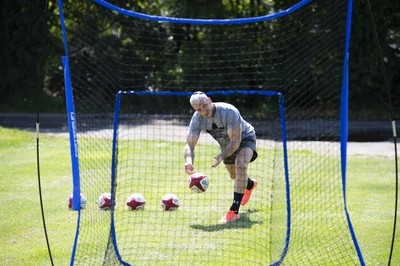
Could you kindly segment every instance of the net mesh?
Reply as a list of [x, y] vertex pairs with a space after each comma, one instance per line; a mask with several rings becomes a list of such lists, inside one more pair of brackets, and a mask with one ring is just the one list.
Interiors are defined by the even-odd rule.
[[[67, 27], [68, 55], [75, 106], [81, 192], [88, 198], [87, 209], [80, 211], [80, 226], [73, 261], [77, 265], [97, 264], [114, 265], [120, 263], [140, 265], [237, 265], [269, 264], [279, 260], [285, 254], [284, 263], [288, 265], [327, 265], [358, 264], [358, 258], [345, 217], [340, 167], [339, 122], [346, 26], [347, 1], [320, 0], [311, 2], [285, 16], [244, 24], [207, 24], [163, 22], [130, 16], [113, 11], [92, 1], [67, 1], [62, 4]], [[134, 95], [123, 95], [118, 123], [116, 183], [111, 183], [114, 122], [114, 111], [118, 91], [159, 92], [163, 91], [192, 92], [200, 90], [210, 92], [214, 90], [259, 90], [280, 92], [285, 98], [285, 109], [289, 174], [290, 183], [286, 183], [284, 171], [282, 128], [279, 116], [279, 102], [278, 98], [242, 93], [215, 95], [212, 100], [233, 103], [241, 112], [243, 117], [254, 125], [257, 131], [259, 158], [249, 166], [249, 175], [259, 181], [259, 186], [249, 204], [241, 212], [242, 219], [233, 225], [219, 226], [217, 222], [231, 204], [233, 186], [223, 166], [211, 171], [212, 156], [219, 152], [217, 144], [204, 133], [196, 149], [196, 168], [210, 176], [210, 188], [206, 193], [194, 194], [187, 188], [182, 151], [185, 141], [188, 122], [193, 112], [186, 96]], [[147, 202], [144, 212], [129, 212], [125, 203], [127, 197], [134, 192], [142, 192]], [[177, 212], [163, 212], [160, 206], [161, 197], [167, 193], [175, 193], [182, 202]], [[116, 202], [114, 213], [98, 210], [97, 200], [100, 194], [113, 190]], [[287, 254], [283, 251], [289, 236], [290, 240]], [[290, 185], [290, 206], [287, 200]], [[288, 235], [288, 217], [290, 222], [290, 235]]]
[[[219, 153], [218, 144], [206, 133], [201, 135], [199, 142], [196, 146], [196, 156], [195, 165], [198, 172], [206, 173], [210, 181], [209, 189], [204, 193], [193, 193], [188, 186], [188, 176], [183, 172], [182, 155], [183, 146], [182, 140], [186, 140], [187, 128], [192, 111], [188, 105], [188, 97], [183, 97], [185, 101], [170, 108], [168, 114], [155, 114], [148, 110], [147, 103], [161, 97], [163, 102], [169, 99], [179, 102], [178, 97], [171, 93], [171, 96], [122, 94], [118, 123], [118, 148], [115, 191], [117, 204], [114, 215], [115, 232], [121, 257], [130, 264], [167, 265], [173, 262], [179, 265], [195, 265], [199, 264], [220, 265], [229, 262], [255, 264], [269, 260], [270, 201], [272, 180], [266, 177], [272, 176], [275, 149], [283, 145], [271, 140], [259, 140], [258, 145], [259, 159], [250, 166], [249, 175], [256, 180], [263, 180], [257, 188], [257, 194], [252, 196], [250, 208], [242, 207], [241, 218], [236, 224], [219, 224], [218, 221], [230, 206], [233, 194], [233, 182], [223, 167], [211, 170], [212, 155]], [[124, 204], [127, 198], [134, 192], [140, 192], [146, 199], [145, 211], [137, 211], [133, 213]], [[160, 199], [169, 192], [178, 196], [181, 205], [177, 211], [163, 213]], [[274, 134], [268, 133], [270, 137], [280, 132], [279, 107], [268, 116], [268, 121], [275, 123]], [[263, 125], [265, 118], [248, 116], [248, 121], [255, 125]], [[222, 95], [213, 95], [216, 102], [227, 97]], [[246, 98], [246, 95], [240, 95], [236, 93], [237, 97]], [[182, 114], [181, 109], [187, 109], [187, 112]], [[131, 248], [133, 239], [135, 248]], [[146, 114], [142, 110], [147, 110]]]

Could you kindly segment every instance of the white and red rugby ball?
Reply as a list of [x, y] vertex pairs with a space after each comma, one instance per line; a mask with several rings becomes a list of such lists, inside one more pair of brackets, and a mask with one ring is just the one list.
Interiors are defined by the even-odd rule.
[[[87, 199], [85, 195], [81, 193], [80, 196], [80, 205], [81, 209], [84, 209], [85, 208], [87, 203]], [[69, 198], [68, 199], [68, 208], [71, 209], [72, 209], [72, 204], [73, 194], [70, 194]]]
[[180, 204], [178, 197], [174, 194], [166, 194], [162, 197], [161, 201], [161, 205], [164, 211], [166, 211], [175, 210], [179, 208]]
[[188, 186], [193, 192], [202, 193], [206, 191], [208, 189], [209, 185], [209, 181], [208, 176], [202, 173], [195, 173], [191, 175], [188, 180]]
[[99, 209], [103, 210], [107, 210], [111, 208], [111, 193], [103, 193], [99, 196], [98, 201], [98, 205]]
[[133, 211], [136, 210], [143, 210], [145, 206], [146, 202], [146, 201], [143, 195], [139, 193], [132, 193], [128, 198], [126, 202], [128, 209]]

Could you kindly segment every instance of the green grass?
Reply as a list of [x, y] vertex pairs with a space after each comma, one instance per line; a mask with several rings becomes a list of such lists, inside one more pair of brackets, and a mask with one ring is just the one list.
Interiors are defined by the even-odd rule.
[[[118, 158], [118, 181], [116, 195], [116, 206], [114, 216], [116, 233], [118, 241], [118, 249], [123, 259], [131, 264], [162, 265], [170, 265], [171, 261], [176, 261], [175, 257], [178, 253], [180, 261], [192, 262], [193, 266], [206, 261], [211, 265], [218, 262], [208, 262], [212, 259], [225, 262], [227, 254], [235, 249], [235, 258], [237, 262], [248, 263], [248, 256], [252, 247], [262, 249], [256, 259], [264, 261], [268, 261], [267, 245], [265, 240], [267, 236], [268, 222], [265, 218], [267, 212], [253, 211], [247, 208], [243, 210], [241, 220], [234, 224], [228, 225], [221, 225], [216, 223], [226, 211], [231, 201], [233, 184], [227, 176], [224, 167], [210, 169], [212, 156], [202, 156], [202, 150], [209, 150], [210, 145], [198, 144], [196, 148], [196, 169], [200, 171], [206, 169], [212, 184], [206, 193], [199, 194], [191, 192], [187, 187], [187, 176], [183, 170], [182, 153], [183, 143], [170, 141], [139, 140], [120, 140], [119, 145]], [[107, 212], [99, 214], [96, 204], [91, 204], [81, 213], [91, 221], [90, 225], [82, 228], [85, 232], [80, 239], [89, 246], [92, 241], [103, 243], [102, 239], [107, 239], [109, 219]], [[147, 203], [144, 212], [129, 212], [124, 202], [132, 192], [140, 192], [145, 196]], [[182, 204], [177, 212], [161, 212], [160, 199], [165, 193], [175, 193], [179, 198]], [[96, 188], [84, 191], [88, 198], [94, 198], [107, 187], [99, 189], [96, 183]], [[252, 201], [252, 208], [263, 205], [266, 201], [260, 196]], [[247, 236], [246, 245], [242, 245], [243, 235]], [[91, 236], [84, 239], [84, 235]], [[100, 234], [98, 228], [102, 228]], [[270, 194], [266, 193], [264, 197]], [[97, 238], [93, 237], [95, 233]]]
[[[4, 201], [2, 205], [0, 228], [0, 240], [2, 248], [1, 259], [3, 265], [49, 265], [49, 259], [43, 227], [40, 208], [36, 159], [36, 134], [29, 132], [0, 128], [0, 195]], [[67, 138], [57, 138], [43, 135], [40, 146], [42, 191], [48, 232], [55, 265], [67, 265], [71, 253], [76, 223], [77, 214], [66, 209], [67, 198], [71, 191], [71, 172], [69, 154], [69, 143]]]
[[[349, 177], [348, 186], [348, 208], [352, 219], [355, 232], [367, 265], [387, 265], [391, 243], [393, 228], [393, 223], [395, 200], [395, 164], [393, 159], [389, 159], [382, 157], [366, 158], [354, 157], [349, 159], [349, 166], [348, 173]], [[397, 221], [396, 239], [392, 259], [392, 265], [400, 265], [400, 234], [399, 217]]]
[[[50, 265], [43, 227], [40, 209], [36, 159], [36, 133], [0, 128], [0, 194], [3, 200], [0, 225], [0, 240], [2, 244], [1, 260], [3, 265]], [[383, 157], [349, 157], [348, 164], [347, 203], [360, 247], [367, 265], [387, 265], [392, 235], [394, 200], [394, 161]], [[40, 160], [41, 180], [46, 222], [54, 265], [69, 265], [76, 228], [77, 212], [67, 210], [67, 197], [71, 192], [72, 184], [68, 137], [55, 137], [49, 134], [40, 134]], [[257, 238], [257, 228], [264, 226], [261, 214], [250, 210], [245, 211], [242, 220], [237, 225], [216, 225], [214, 219], [220, 218], [221, 212], [218, 208], [211, 210], [210, 220], [206, 219], [195, 222], [186, 219], [187, 210], [183, 208], [177, 212], [164, 214], [164, 219], [172, 223], [178, 219], [188, 222], [187, 230], [179, 233], [184, 235], [197, 234], [195, 244], [204, 248], [197, 250], [200, 255], [223, 256], [224, 251], [235, 252], [235, 245], [226, 245], [227, 239], [233, 237], [238, 230], [245, 230], [251, 234], [248, 238]], [[176, 192], [185, 197], [185, 204], [195, 204], [199, 197], [213, 203], [213, 191], [219, 184], [214, 180], [208, 194], [194, 194], [183, 189]], [[160, 206], [147, 204], [145, 212], [136, 212], [134, 219], [140, 221], [154, 219], [159, 213]], [[396, 265], [400, 263], [399, 229], [391, 265]], [[148, 244], [160, 249], [160, 237], [150, 234]], [[117, 224], [117, 233], [135, 233], [126, 229], [124, 224]], [[125, 216], [133, 214], [121, 208], [116, 210], [116, 215]], [[148, 202], [158, 200], [160, 191], [154, 191], [154, 195], [149, 195]], [[179, 260], [191, 259], [192, 254], [179, 254]], [[96, 207], [94, 201], [88, 201], [88, 209]], [[317, 243], [308, 243], [309, 248], [316, 248]], [[176, 236], [171, 232], [165, 232], [166, 237]], [[206, 241], [212, 235], [216, 241]], [[143, 257], [150, 257], [154, 254], [142, 254]], [[131, 243], [121, 243], [121, 248]], [[246, 249], [242, 249], [238, 252], [246, 253]], [[109, 160], [109, 158], [97, 158], [103, 160]], [[199, 207], [198, 212], [205, 211]], [[173, 175], [181, 175], [178, 171]]]

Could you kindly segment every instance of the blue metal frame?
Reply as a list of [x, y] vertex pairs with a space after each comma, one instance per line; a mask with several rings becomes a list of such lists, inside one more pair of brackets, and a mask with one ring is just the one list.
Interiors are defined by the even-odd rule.
[[287, 217], [287, 227], [285, 243], [281, 256], [278, 260], [270, 265], [280, 265], [283, 261], [288, 251], [290, 242], [291, 226], [291, 209], [290, 188], [289, 169], [288, 165], [287, 146], [286, 126], [284, 106], [284, 100], [283, 95], [279, 93], [280, 101], [280, 114], [281, 118], [282, 136], [284, 163], [286, 190]]
[[345, 45], [342, 84], [340, 107], [340, 133], [341, 163], [342, 185], [343, 197], [344, 205], [344, 209], [346, 216], [347, 221], [353, 242], [358, 255], [359, 259], [361, 265], [365, 265], [361, 250], [358, 244], [347, 207], [346, 187], [347, 177], [346, 179], [347, 161], [347, 153], [348, 131], [348, 94], [349, 88], [348, 83], [348, 75], [349, 69], [348, 65], [349, 61], [350, 39], [351, 31], [352, 7], [353, 5], [352, 0], [349, 0], [347, 9], [346, 28], [346, 38]]
[[65, 91], [66, 95], [66, 104], [68, 120], [69, 135], [70, 141], [70, 150], [72, 169], [73, 187], [72, 210], [78, 211], [78, 215], [76, 231], [72, 253], [70, 263], [70, 265], [73, 265], [75, 256], [79, 233], [81, 215], [80, 178], [79, 161], [78, 152], [77, 129], [75, 114], [75, 110], [73, 94], [71, 81], [70, 77], [70, 73], [68, 55], [68, 50], [66, 30], [62, 6], [62, 0], [58, 0], [58, 5], [60, 13], [60, 22], [62, 30], [65, 54], [62, 59], [64, 70]]
[[[80, 221], [80, 187], [79, 164], [77, 134], [77, 129], [75, 117], [75, 109], [69, 70], [67, 38], [62, 6], [62, 0], [58, 0], [58, 5], [60, 13], [60, 20], [62, 31], [64, 44], [65, 54], [62, 58], [64, 69], [66, 100], [70, 140], [70, 146], [73, 180], [73, 209], [78, 211], [78, 217], [76, 234], [70, 264], [73, 265], [78, 237]], [[344, 58], [342, 88], [341, 94], [340, 121], [341, 164], [342, 180], [344, 203], [344, 209], [350, 231], [361, 265], [365, 265], [363, 257], [359, 246], [356, 237], [347, 208], [346, 191], [346, 179], [348, 128], [348, 69], [352, 7], [352, 0], [349, 0], [347, 9], [346, 38]], [[194, 19], [174, 18], [148, 15], [126, 10], [113, 5], [103, 0], [91, 0], [98, 4], [122, 14], [148, 20], [152, 20], [162, 22], [183, 23], [198, 24], [239, 24], [252, 23], [274, 19], [287, 15], [297, 10], [313, 0], [303, 0], [285, 10], [269, 15], [251, 18], [233, 19]], [[291, 213], [290, 206], [290, 193], [288, 167], [286, 145], [286, 133], [283, 100], [282, 94], [276, 92], [258, 91], [213, 91], [207, 93], [211, 96], [218, 93], [223, 94], [235, 93], [258, 94], [268, 96], [279, 95], [281, 103], [280, 107], [282, 128], [282, 136], [284, 151], [284, 161], [286, 184], [286, 194], [288, 219], [287, 224], [286, 243], [279, 260], [272, 265], [282, 263], [288, 251], [290, 239], [290, 217]], [[186, 92], [147, 92], [119, 91], [117, 98], [118, 103], [122, 94], [136, 93], [137, 94], [147, 94], [170, 95], [187, 96], [192, 93]], [[113, 241], [118, 258], [122, 263], [128, 265], [122, 261], [117, 249], [114, 226], [113, 215], [112, 217], [111, 231], [113, 235]], [[116, 155], [113, 150], [112, 175], [112, 182], [115, 182], [116, 159]], [[116, 142], [118, 126], [114, 124], [114, 134], [113, 147], [116, 151]], [[117, 114], [117, 105], [115, 111]]]
[[102, 0], [92, 0], [100, 5], [124, 15], [135, 17], [143, 19], [164, 22], [178, 23], [185, 24], [185, 23], [192, 24], [242, 24], [259, 22], [269, 20], [275, 19], [286, 15], [295, 11], [307, 4], [313, 1], [311, 0], [304, 0], [300, 1], [296, 4], [289, 8], [278, 12], [273, 14], [263, 16], [248, 18], [224, 19], [194, 19], [178, 18], [158, 16], [144, 14], [124, 9], [111, 4], [106, 1]]

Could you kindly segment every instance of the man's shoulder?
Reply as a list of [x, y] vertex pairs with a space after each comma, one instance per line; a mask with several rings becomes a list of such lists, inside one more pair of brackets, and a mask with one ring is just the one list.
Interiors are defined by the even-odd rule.
[[203, 122], [200, 122], [204, 119], [203, 118], [198, 112], [195, 112], [192, 116], [192, 117], [191, 121], [190, 126], [198, 126]]
[[235, 110], [236, 112], [237, 108], [235, 106], [229, 103], [223, 102], [218, 102], [214, 103], [217, 108], [228, 110]]

